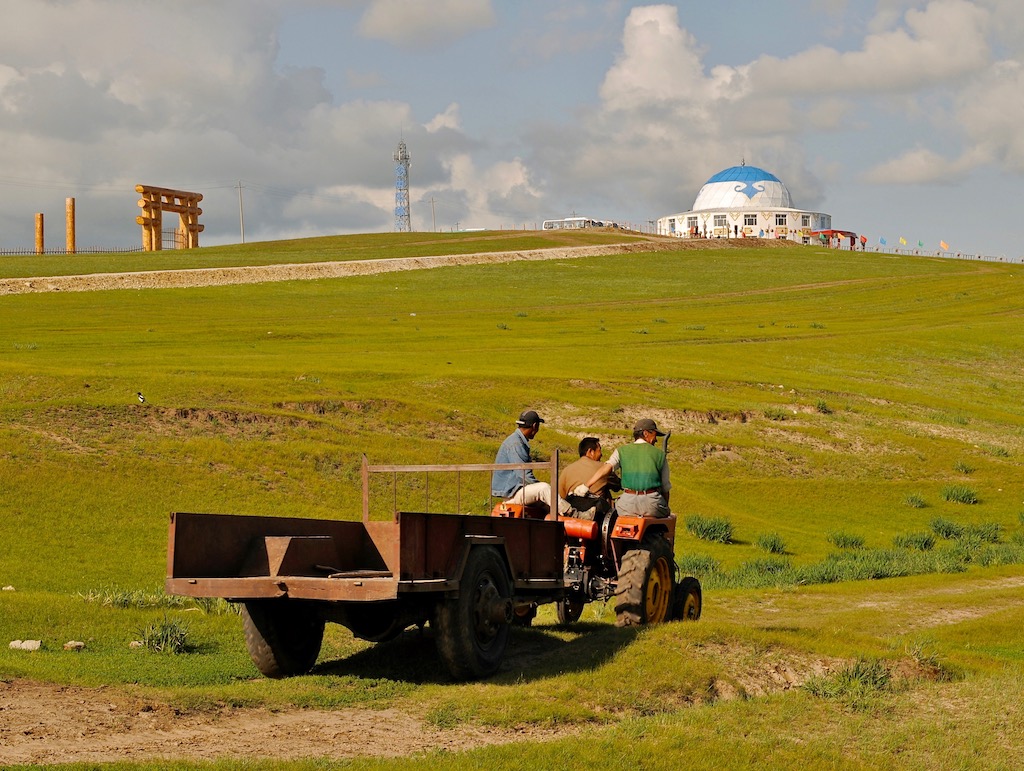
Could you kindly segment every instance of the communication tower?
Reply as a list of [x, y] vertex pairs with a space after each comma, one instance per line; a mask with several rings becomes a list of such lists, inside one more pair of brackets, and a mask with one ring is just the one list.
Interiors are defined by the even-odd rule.
[[411, 224], [409, 198], [409, 177], [410, 155], [403, 138], [399, 143], [393, 157], [396, 164], [395, 227], [396, 232], [411, 232]]

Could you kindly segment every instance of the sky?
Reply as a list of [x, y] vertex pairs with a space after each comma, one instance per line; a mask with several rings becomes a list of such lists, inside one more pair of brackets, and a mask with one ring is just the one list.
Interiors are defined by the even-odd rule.
[[797, 207], [831, 214], [834, 227], [936, 250], [944, 240], [954, 252], [1020, 258], [1024, 250], [1018, 227], [1024, 175], [1024, 4], [1018, 0], [693, 0], [660, 4], [597, 0], [212, 0], [186, 4], [148, 0], [4, 0], [0, 28], [0, 249], [33, 248], [35, 212], [45, 213], [47, 248], [63, 248], [65, 197], [75, 197], [79, 248], [140, 246], [136, 183], [203, 193], [201, 245], [234, 243], [248, 241], [395, 230], [395, 149], [404, 139], [411, 155], [410, 206], [413, 230], [537, 227], [542, 220], [577, 214], [647, 226], [653, 219], [689, 209], [701, 186], [715, 173], [742, 162], [763, 168], [786, 182]]

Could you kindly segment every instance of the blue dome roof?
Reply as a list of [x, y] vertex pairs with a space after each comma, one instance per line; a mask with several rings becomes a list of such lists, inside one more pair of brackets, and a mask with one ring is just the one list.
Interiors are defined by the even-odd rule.
[[728, 168], [716, 174], [708, 180], [707, 184], [721, 182], [743, 182], [750, 183], [764, 181], [781, 182], [776, 176], [760, 168], [752, 166], [741, 165]]
[[733, 211], [742, 209], [763, 211], [769, 209], [784, 208], [788, 209], [793, 207], [790, 193], [784, 184], [774, 175], [760, 168], [743, 164], [728, 168], [712, 176], [699, 192], [692, 207], [693, 211]]

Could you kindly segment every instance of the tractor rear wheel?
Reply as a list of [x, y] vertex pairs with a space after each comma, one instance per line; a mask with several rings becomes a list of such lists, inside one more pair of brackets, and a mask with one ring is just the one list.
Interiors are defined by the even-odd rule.
[[489, 546], [479, 546], [471, 550], [461, 579], [458, 598], [442, 600], [438, 603], [433, 621], [436, 634], [436, 646], [442, 660], [455, 679], [463, 680], [489, 676], [497, 670], [505, 651], [509, 634], [509, 621], [501, 616], [501, 605], [511, 602], [511, 581], [503, 559], [497, 549]]
[[702, 609], [702, 590], [699, 580], [693, 577], [685, 577], [677, 585], [673, 602], [671, 616], [673, 620], [694, 621], [699, 620]]
[[616, 626], [630, 626], [663, 622], [669, 620], [674, 588], [675, 566], [671, 547], [665, 538], [657, 536], [643, 542], [636, 548], [626, 552], [621, 559], [615, 598]]
[[314, 666], [321, 648], [325, 623], [310, 606], [291, 600], [257, 600], [243, 603], [242, 614], [246, 646], [251, 659], [261, 673], [268, 677], [279, 678], [306, 673]]
[[569, 599], [565, 599], [556, 603], [556, 612], [559, 623], [563, 625], [572, 624], [579, 620], [582, 614], [584, 606], [584, 602], [580, 600]]

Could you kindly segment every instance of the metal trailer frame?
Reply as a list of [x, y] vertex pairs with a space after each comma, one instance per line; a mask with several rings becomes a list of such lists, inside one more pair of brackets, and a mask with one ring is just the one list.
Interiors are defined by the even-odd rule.
[[369, 521], [369, 474], [376, 473], [490, 471], [501, 469], [551, 469], [552, 489], [557, 492], [558, 452], [549, 463], [425, 465], [369, 465], [364, 454], [362, 464], [362, 521], [353, 521], [177, 512], [170, 514], [166, 587], [168, 593], [196, 597], [219, 597], [231, 600], [286, 598], [340, 602], [370, 602], [391, 600], [421, 592], [457, 593], [469, 550], [476, 545], [495, 545], [504, 556], [517, 598], [558, 597], [564, 592], [563, 562], [565, 539], [563, 517], [545, 520], [421, 512], [395, 512], [392, 521]]

